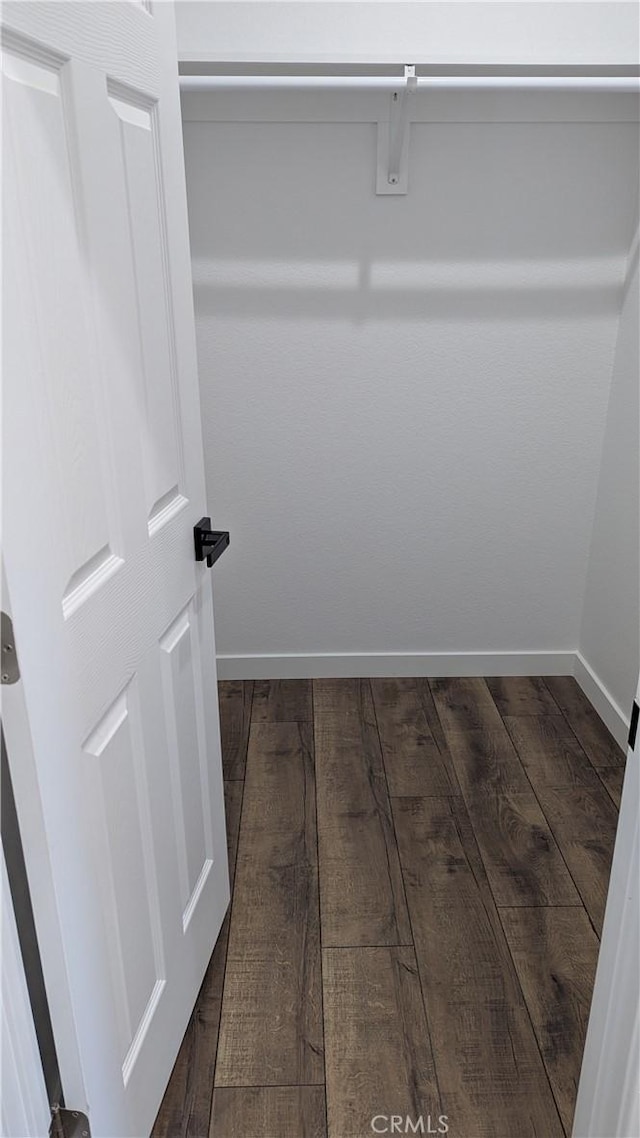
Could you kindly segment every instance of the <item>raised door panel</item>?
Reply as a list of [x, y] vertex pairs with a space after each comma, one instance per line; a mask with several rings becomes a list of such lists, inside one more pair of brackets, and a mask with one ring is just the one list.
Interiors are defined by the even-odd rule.
[[99, 854], [98, 869], [103, 913], [111, 967], [112, 987], [119, 1030], [123, 1081], [127, 1084], [145, 1035], [149, 1029], [165, 984], [163, 938], [153, 843], [147, 772], [137, 686], [135, 678], [113, 703], [84, 743], [84, 761], [89, 764], [92, 808]]
[[186, 504], [180, 402], [176, 370], [176, 359], [162, 184], [159, 175], [161, 162], [156, 100], [109, 79], [108, 98], [118, 121], [125, 183], [130, 242], [133, 262], [140, 347], [141, 396], [148, 428], [141, 440], [143, 459], [148, 531], [151, 537]]
[[183, 932], [187, 930], [190, 920], [202, 894], [213, 863], [213, 840], [210, 810], [210, 794], [202, 698], [203, 694], [198, 662], [198, 636], [191, 604], [171, 625], [160, 641], [166, 724], [171, 766], [174, 814], [179, 860]]
[[89, 267], [81, 243], [82, 222], [77, 182], [73, 168], [73, 144], [65, 111], [64, 62], [14, 38], [3, 46], [4, 106], [9, 166], [5, 182], [7, 227], [15, 226], [23, 246], [26, 286], [38, 315], [37, 403], [33, 406], [33, 429], [43, 450], [49, 477], [41, 508], [56, 511], [58, 536], [55, 563], [59, 575], [57, 585], [64, 618], [68, 618], [123, 565], [117, 505], [112, 489], [110, 445], [99, 384], [96, 350], [91, 328]]

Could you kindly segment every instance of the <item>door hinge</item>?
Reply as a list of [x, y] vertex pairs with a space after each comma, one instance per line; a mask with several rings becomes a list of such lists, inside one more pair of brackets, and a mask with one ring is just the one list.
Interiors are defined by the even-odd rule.
[[631, 716], [628, 740], [628, 746], [630, 750], [634, 750], [635, 746], [638, 726], [638, 722], [640, 717], [640, 707], [637, 701], [634, 700]]
[[13, 632], [12, 620], [3, 610], [0, 615], [0, 654], [1, 684], [13, 684], [19, 680], [20, 674]]
[[48, 1138], [91, 1138], [91, 1132], [88, 1117], [82, 1112], [64, 1108], [54, 1103], [52, 1107], [52, 1119]]

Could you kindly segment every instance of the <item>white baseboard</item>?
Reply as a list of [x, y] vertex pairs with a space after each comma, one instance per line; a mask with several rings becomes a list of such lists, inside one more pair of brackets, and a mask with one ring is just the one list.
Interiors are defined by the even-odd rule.
[[578, 683], [594, 708], [622, 749], [626, 752], [629, 729], [629, 719], [623, 711], [605, 686], [580, 652], [575, 652], [575, 661], [574, 674]]
[[368, 653], [248, 655], [218, 655], [218, 675], [220, 679], [313, 678], [332, 678], [402, 676], [448, 677], [462, 676], [533, 675], [574, 675], [575, 651], [549, 652], [439, 653], [406, 653], [394, 652]]
[[288, 678], [340, 678], [397, 676], [450, 677], [458, 676], [573, 675], [591, 703], [621, 747], [625, 750], [630, 722], [610, 693], [581, 654], [576, 651], [459, 653], [412, 653], [390, 652], [373, 653], [218, 655], [218, 676], [221, 680]]

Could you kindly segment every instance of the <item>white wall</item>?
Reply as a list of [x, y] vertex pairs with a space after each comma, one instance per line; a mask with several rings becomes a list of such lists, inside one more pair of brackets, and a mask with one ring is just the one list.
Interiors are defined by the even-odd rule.
[[638, 63], [638, 10], [635, 0], [590, 0], [586, 2], [484, 2], [480, 0], [406, 3], [399, 0], [354, 3], [257, 0], [245, 2], [218, 0], [180, 0], [176, 3], [179, 58], [183, 61], [298, 61], [434, 63], [611, 64]]
[[[412, 126], [410, 188], [407, 197], [377, 197], [374, 192], [375, 128], [373, 122], [185, 122], [185, 141], [209, 502], [215, 524], [231, 529], [232, 548], [214, 572], [221, 674], [310, 674], [325, 671], [565, 670], [577, 649], [625, 266], [635, 218], [637, 126], [631, 123], [463, 121], [481, 116], [472, 93], [454, 123], [426, 121]], [[193, 114], [229, 117], [229, 105], [208, 94]], [[508, 117], [507, 95], [492, 96], [492, 118]], [[262, 92], [256, 117], [269, 115], [269, 96]], [[555, 107], [556, 120], [568, 116], [563, 102]], [[293, 95], [290, 118], [303, 100]]]
[[[617, 343], [604, 440], [580, 639], [580, 650], [585, 664], [611, 701], [619, 707], [623, 716], [628, 718], [639, 673], [640, 547], [640, 400], [639, 323], [640, 297], [638, 281], [638, 243], [636, 239], [629, 262]], [[598, 703], [596, 690], [588, 694]]]

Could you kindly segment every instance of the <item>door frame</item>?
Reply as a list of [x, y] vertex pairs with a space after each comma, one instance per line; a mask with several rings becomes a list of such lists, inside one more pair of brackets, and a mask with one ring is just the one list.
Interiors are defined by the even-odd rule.
[[7, 1136], [19, 1134], [29, 1138], [40, 1138], [48, 1130], [50, 1119], [50, 1106], [45, 1085], [38, 1044], [19, 939], [16, 919], [3, 849], [1, 873], [2, 903], [1, 1001], [2, 1013], [2, 1134]]
[[[1, 833], [4, 862], [3, 889], [3, 911], [10, 927], [16, 931], [7, 950], [11, 958], [15, 939], [20, 961], [20, 973], [24, 980], [30, 1013], [29, 1020], [34, 1031], [42, 1069], [34, 1083], [39, 1089], [43, 1076], [46, 1099], [52, 1108], [56, 1104], [63, 1106], [63, 1097], [59, 1067], [37, 933], [35, 926], [32, 901], [15, 801], [3, 726], [0, 722], [1, 773], [0, 777]], [[3, 989], [3, 1001], [7, 999], [9, 1008], [13, 1006], [11, 989]], [[9, 1042], [10, 1053], [19, 1054], [21, 1044]], [[5, 1019], [4, 1023], [11, 1037], [11, 1026]], [[13, 1124], [13, 1131], [18, 1133], [19, 1129]]]
[[[628, 750], [620, 812], [608, 890], [604, 923], [580, 1078], [572, 1138], [600, 1138], [605, 1134], [614, 1134], [619, 1138], [635, 1138], [640, 1132], [640, 1017], [638, 964], [640, 950], [640, 733]], [[636, 699], [640, 703], [640, 682]]]
[[[2, 722], [20, 835], [25, 853], [25, 860], [38, 946], [47, 945], [47, 951], [41, 954], [42, 969], [58, 1061], [63, 1092], [73, 1107], [86, 1113], [88, 1105], [67, 977], [67, 971], [55, 897], [46, 831], [41, 807], [34, 752], [22, 679], [2, 687]], [[12, 618], [11, 602], [3, 565], [2, 576], [2, 609]], [[18, 665], [20, 633], [14, 626], [14, 635]], [[70, 819], [60, 819], [60, 825], [69, 825]]]

